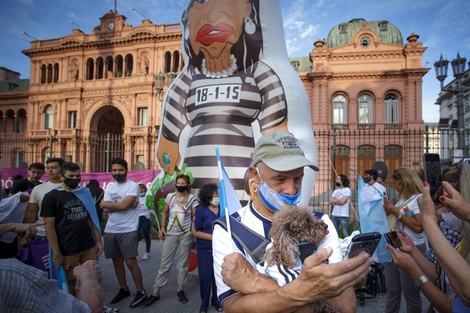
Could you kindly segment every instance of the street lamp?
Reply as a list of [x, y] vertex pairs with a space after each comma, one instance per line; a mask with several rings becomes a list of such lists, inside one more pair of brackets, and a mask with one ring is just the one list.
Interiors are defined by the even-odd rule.
[[447, 76], [447, 70], [449, 61], [444, 59], [441, 54], [440, 60], [434, 63], [434, 65], [436, 72], [436, 78], [440, 81], [440, 85], [441, 91], [448, 92], [457, 96], [458, 136], [458, 149], [462, 151], [465, 149], [465, 138], [464, 134], [465, 130], [464, 111], [464, 106], [463, 97], [465, 93], [470, 91], [470, 88], [467, 86], [463, 86], [461, 81], [463, 76], [465, 72], [465, 68], [466, 58], [462, 57], [458, 53], [456, 58], [451, 61], [453, 73], [457, 83], [456, 87], [451, 86], [447, 87], [444, 87], [444, 81]]
[[159, 74], [155, 75], [154, 74], [155, 84], [155, 88], [157, 92], [158, 96], [158, 101], [162, 102], [163, 100], [161, 97], [164, 85], [165, 77], [160, 71]]

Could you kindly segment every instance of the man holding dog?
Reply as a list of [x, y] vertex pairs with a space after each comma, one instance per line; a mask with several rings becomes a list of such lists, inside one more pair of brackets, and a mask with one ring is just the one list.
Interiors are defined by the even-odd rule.
[[[223, 305], [225, 312], [284, 312], [303, 311], [313, 301], [328, 299], [341, 312], [355, 312], [356, 302], [353, 287], [370, 272], [370, 257], [364, 253], [341, 263], [341, 254], [338, 250], [337, 233], [328, 217], [324, 214], [321, 219], [329, 225], [330, 234], [320, 246], [315, 254], [306, 258], [298, 278], [283, 287], [279, 287], [276, 281], [258, 272], [254, 261], [233, 238], [229, 241], [226, 229], [219, 225], [214, 226], [213, 241], [214, 271], [215, 273], [219, 300]], [[318, 167], [306, 159], [298, 141], [292, 134], [281, 132], [272, 132], [261, 137], [255, 145], [253, 162], [250, 168], [255, 183], [257, 195], [254, 201], [232, 215], [255, 232], [267, 238], [274, 214], [285, 205], [295, 205], [299, 203], [301, 187], [305, 165], [318, 172]]]

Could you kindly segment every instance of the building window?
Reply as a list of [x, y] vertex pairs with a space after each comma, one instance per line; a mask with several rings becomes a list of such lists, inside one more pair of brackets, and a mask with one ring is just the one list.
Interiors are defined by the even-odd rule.
[[86, 80], [93, 80], [94, 78], [94, 63], [93, 59], [89, 58], [87, 61], [86, 66]]
[[385, 123], [398, 123], [399, 121], [398, 108], [399, 108], [397, 95], [392, 94], [388, 94], [385, 98], [384, 108], [385, 114], [385, 118], [384, 116]]
[[179, 51], [175, 51], [173, 54], [173, 61], [172, 72], [177, 73], [179, 70], [180, 56]]
[[171, 54], [168, 50], [165, 54], [164, 59], [164, 72], [167, 73], [171, 71]]
[[113, 62], [114, 62], [112, 57], [110, 56], [109, 56], [106, 58], [105, 65], [106, 78], [113, 78]]
[[70, 111], [69, 114], [69, 128], [73, 129], [77, 128], [77, 111]]
[[386, 31], [388, 30], [388, 26], [389, 22], [385, 20], [379, 22], [379, 27], [380, 31]]
[[128, 77], [132, 76], [133, 70], [133, 58], [132, 54], [127, 54], [125, 58], [125, 76]]
[[26, 112], [24, 109], [20, 109], [17, 113], [16, 126], [16, 133], [25, 133], [26, 119]]
[[22, 167], [24, 164], [25, 160], [24, 155], [24, 151], [17, 151], [15, 152], [14, 153], [14, 158], [15, 162], [14, 166], [17, 167]]
[[299, 62], [297, 61], [293, 61], [292, 60], [291, 65], [294, 69], [296, 71], [300, 70], [299, 69]]
[[47, 83], [52, 83], [52, 79], [53, 69], [52, 64], [49, 64], [47, 67]]
[[46, 82], [46, 65], [43, 64], [41, 67], [40, 75], [41, 75], [40, 79], [40, 83], [43, 84], [47, 83]]
[[342, 95], [338, 95], [334, 97], [333, 102], [333, 124], [343, 124], [347, 123], [347, 102], [346, 98]]
[[116, 67], [115, 77], [119, 77], [118, 78], [123, 76], [123, 57], [120, 55], [118, 55], [115, 60]]
[[[339, 146], [336, 146], [336, 152], [333, 148], [332, 150], [332, 154], [335, 167], [336, 171], [336, 173], [340, 174], [343, 173], [348, 173], [349, 171], [349, 165], [350, 151], [349, 147], [341, 145], [337, 145]], [[333, 170], [332, 176], [333, 180], [336, 176]]]
[[371, 41], [369, 37], [365, 36], [360, 39], [360, 45], [365, 48], [370, 46]]
[[358, 100], [358, 122], [361, 124], [368, 124], [373, 122], [372, 119], [372, 97], [368, 95], [361, 95]]
[[54, 107], [51, 105], [49, 105], [43, 114], [44, 117], [43, 122], [43, 126], [45, 130], [50, 129], [54, 129]]
[[103, 79], [104, 75], [104, 62], [102, 57], [98, 57], [96, 61], [96, 79]]
[[389, 173], [393, 173], [394, 170], [402, 166], [402, 147], [397, 145], [390, 145], [384, 147], [384, 162], [386, 165]]
[[59, 64], [57, 63], [54, 64], [53, 73], [53, 82], [56, 83], [59, 81]]
[[147, 123], [148, 117], [148, 109], [146, 108], [140, 108], [138, 109], [139, 117], [139, 122], [138, 120], [139, 126], [146, 126], [149, 124]]

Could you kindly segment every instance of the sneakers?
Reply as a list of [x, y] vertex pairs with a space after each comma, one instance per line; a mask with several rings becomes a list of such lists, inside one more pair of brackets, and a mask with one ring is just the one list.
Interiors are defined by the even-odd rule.
[[121, 287], [118, 293], [112, 300], [110, 303], [113, 304], [117, 303], [121, 301], [125, 298], [129, 296], [130, 296], [130, 294], [129, 290], [126, 290], [122, 288]]
[[141, 307], [142, 308], [146, 308], [150, 306], [155, 302], [159, 301], [160, 300], [160, 296], [158, 295], [154, 296], [156, 295], [151, 294], [146, 300], [142, 302]]
[[106, 313], [115, 313], [119, 312], [119, 309], [117, 308], [112, 308], [105, 305], [103, 305], [103, 311], [101, 312]]
[[145, 252], [143, 256], [142, 255], [142, 260], [147, 260], [149, 258], [150, 254], [151, 253]]
[[141, 303], [147, 300], [146, 292], [144, 291], [142, 292], [137, 292], [137, 293], [133, 301], [131, 302], [130, 307], [131, 308], [135, 308], [141, 305]]
[[188, 301], [188, 300], [183, 290], [179, 291], [177, 291], [177, 296], [180, 302], [183, 303], [187, 303]]

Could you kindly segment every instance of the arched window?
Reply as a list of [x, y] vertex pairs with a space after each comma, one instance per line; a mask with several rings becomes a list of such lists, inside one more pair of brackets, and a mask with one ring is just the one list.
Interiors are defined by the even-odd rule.
[[93, 59], [89, 58], [87, 61], [86, 66], [86, 80], [93, 80], [94, 78], [94, 63]]
[[165, 61], [164, 65], [164, 69], [165, 73], [167, 73], [171, 71], [171, 54], [170, 52], [166, 52], [165, 54], [164, 63]]
[[109, 56], [108, 56], [105, 61], [105, 66], [106, 78], [113, 78], [113, 57]]
[[125, 76], [128, 77], [132, 76], [133, 70], [133, 55], [131, 54], [127, 54], [125, 58]]
[[26, 111], [23, 109], [19, 109], [16, 115], [17, 116], [16, 123], [16, 133], [25, 133], [26, 121]]
[[384, 115], [385, 113], [384, 119], [385, 123], [398, 123], [399, 121], [399, 105], [398, 98], [396, 95], [392, 94], [387, 94], [385, 98], [384, 107]]
[[[384, 162], [386, 165], [388, 170], [389, 176], [390, 177], [392, 172], [396, 169], [402, 166], [402, 152], [403, 150], [401, 146], [395, 145], [389, 145], [384, 147]], [[388, 182], [390, 181], [392, 180], [388, 180]]]
[[103, 79], [104, 75], [104, 62], [102, 57], [98, 57], [96, 61], [96, 79]]
[[46, 66], [44, 63], [41, 67], [40, 75], [41, 75], [40, 79], [40, 83], [43, 84], [47, 83], [46, 82], [46, 74], [47, 76]]
[[179, 71], [180, 59], [180, 55], [179, 51], [174, 51], [173, 56], [173, 63], [172, 72], [177, 73]]
[[52, 83], [52, 77], [53, 71], [52, 64], [48, 64], [47, 69], [47, 83]]
[[343, 124], [347, 123], [347, 98], [342, 95], [338, 95], [333, 98], [332, 108], [333, 112], [333, 124]]
[[3, 119], [4, 121], [4, 116], [2, 111], [0, 111], [0, 133], [4, 133], [4, 124]]
[[364, 94], [359, 97], [358, 102], [358, 123], [363, 124], [368, 124], [373, 122], [372, 117], [372, 98], [370, 95]]
[[59, 64], [57, 63], [54, 64], [53, 73], [53, 82], [56, 83], [59, 81]]
[[362, 145], [357, 148], [357, 169], [358, 173], [363, 174], [365, 170], [371, 169], [376, 159], [376, 154], [375, 156], [376, 151], [375, 147], [370, 145]]
[[122, 77], [123, 75], [123, 57], [120, 55], [118, 55], [115, 59], [116, 69], [115, 73], [115, 77]]
[[45, 130], [50, 129], [54, 129], [54, 107], [51, 105], [50, 105], [46, 107], [44, 112], [43, 115], [43, 126]]

